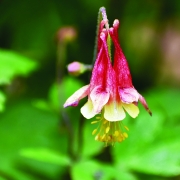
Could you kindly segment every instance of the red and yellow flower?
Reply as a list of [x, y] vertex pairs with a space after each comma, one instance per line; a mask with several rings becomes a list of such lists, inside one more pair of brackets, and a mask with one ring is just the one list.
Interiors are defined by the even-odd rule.
[[[126, 117], [126, 111], [131, 117], [136, 118], [139, 113], [139, 109], [137, 105], [138, 101], [140, 101], [148, 112], [151, 113], [144, 98], [139, 94], [132, 84], [132, 80], [130, 72], [127, 61], [123, 53], [119, 43], [118, 35], [119, 21], [117, 20], [114, 21], [113, 27], [107, 29], [103, 29], [103, 27], [107, 22], [103, 20], [100, 25], [98, 39], [97, 56], [92, 73], [91, 79], [89, 85], [84, 86], [78, 90], [71, 96], [67, 100], [64, 105], [64, 107], [71, 106], [77, 106], [80, 100], [88, 95], [88, 100], [85, 104], [81, 109], [81, 112], [84, 117], [88, 119], [92, 118], [96, 115], [96, 120], [92, 122], [92, 124], [99, 123], [98, 128], [94, 130], [92, 134], [96, 134], [95, 140], [102, 141], [108, 143], [120, 142], [127, 138], [128, 136], [126, 132], [129, 129], [121, 123], [119, 122]], [[107, 40], [108, 36], [110, 36], [115, 48], [113, 66], [110, 58]]]

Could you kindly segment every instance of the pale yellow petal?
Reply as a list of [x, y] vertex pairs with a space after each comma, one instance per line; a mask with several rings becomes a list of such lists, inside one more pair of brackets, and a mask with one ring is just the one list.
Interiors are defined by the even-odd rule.
[[73, 106], [77, 106], [79, 102], [79, 100], [80, 100], [86, 96], [88, 95], [89, 89], [89, 85], [85, 85], [87, 86], [84, 86], [76, 91], [76, 92], [69, 97], [64, 104], [64, 107]]
[[97, 113], [94, 112], [92, 101], [89, 99], [88, 99], [87, 103], [82, 107], [80, 111], [81, 111], [82, 115], [87, 119], [89, 119], [95, 116]]
[[112, 102], [114, 101], [110, 102], [104, 106], [104, 118], [109, 121], [118, 121], [123, 120], [126, 116], [126, 115], [122, 106], [121, 102]]
[[99, 113], [107, 102], [108, 102], [110, 95], [108, 92], [104, 91], [103, 92], [101, 86], [99, 86], [95, 88], [91, 91], [90, 95], [90, 99], [91, 98], [94, 110], [96, 113]]
[[131, 117], [136, 118], [138, 116], [139, 112], [139, 108], [135, 105], [133, 103], [129, 104], [122, 103], [123, 108], [124, 108]]

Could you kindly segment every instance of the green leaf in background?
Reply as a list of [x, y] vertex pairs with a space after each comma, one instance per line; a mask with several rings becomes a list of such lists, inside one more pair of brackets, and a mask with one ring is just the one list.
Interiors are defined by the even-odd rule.
[[23, 76], [27, 76], [30, 72], [36, 68], [37, 68], [37, 63], [29, 58], [26, 57], [15, 52], [7, 50], [4, 50], [0, 49], [0, 84], [6, 84], [10, 83], [14, 76], [19, 76], [19, 75]]
[[25, 157], [34, 159], [35, 160], [49, 163], [61, 165], [65, 166], [70, 165], [70, 160], [68, 156], [55, 152], [49, 149], [43, 148], [39, 149], [33, 148], [29, 149], [22, 149], [20, 153], [21, 155]]
[[5, 178], [1, 177], [0, 176], [0, 180], [7, 180]]
[[[174, 90], [167, 89], [165, 90], [154, 90], [146, 96], [150, 106], [153, 113], [152, 117], [148, 116], [147, 112], [141, 107], [139, 116], [135, 119], [129, 118], [123, 120], [123, 123], [127, 125], [130, 129], [129, 136], [125, 141], [120, 144], [116, 144], [112, 149], [113, 159], [114, 159], [116, 168], [120, 169], [124, 169], [127, 171], [132, 171], [161, 176], [176, 176], [180, 174], [180, 147], [179, 143], [180, 135], [180, 126], [178, 122], [179, 106], [177, 106], [178, 102], [175, 104], [172, 103], [172, 99], [179, 99], [180, 95], [178, 91]], [[172, 111], [168, 110], [172, 109]]]
[[[61, 175], [66, 169], [62, 165], [58, 164], [49, 163], [46, 161], [57, 161], [65, 164], [68, 163], [68, 159], [66, 158], [67, 148], [67, 137], [66, 133], [61, 131], [58, 127], [58, 117], [54, 114], [47, 111], [43, 111], [33, 107], [31, 104], [31, 101], [25, 100], [19, 100], [15, 102], [15, 104], [8, 107], [6, 111], [0, 115], [0, 177], [2, 173], [4, 177], [9, 177], [6, 179], [21, 179], [25, 180], [38, 179], [38, 176], [42, 178], [39, 179], [45, 179], [46, 176], [50, 179], [55, 179]], [[35, 156], [35, 151], [33, 152], [34, 149], [37, 150], [36, 158], [39, 154], [39, 159], [46, 157], [45, 161], [39, 161], [21, 156], [20, 152], [30, 156]], [[53, 152], [59, 152], [59, 159], [57, 154]], [[43, 156], [41, 158], [41, 152]], [[63, 156], [60, 155], [63, 154]]]
[[72, 179], [75, 180], [85, 179], [86, 180], [95, 180], [93, 179], [108, 180], [112, 179], [119, 180], [137, 180], [137, 178], [132, 174], [123, 170], [118, 170], [111, 164], [101, 163], [97, 161], [93, 160], [83, 160], [79, 162], [78, 162], [72, 166], [71, 173]]
[[36, 99], [32, 100], [32, 105], [37, 108], [41, 110], [50, 111], [51, 111], [51, 108], [48, 102], [44, 99]]
[[6, 98], [4, 94], [0, 91], [0, 111], [1, 113], [4, 109], [4, 105], [5, 101]]
[[179, 138], [174, 138], [176, 139], [170, 140], [167, 142], [153, 143], [153, 145], [147, 149], [142, 153], [137, 156], [132, 157], [129, 163], [130, 168], [136, 171], [143, 172], [149, 174], [159, 175], [164, 176], [176, 176], [180, 174], [180, 148]]
[[126, 171], [122, 169], [118, 169], [115, 167], [114, 166], [115, 173], [114, 171], [115, 176], [115, 180], [140, 180], [130, 171]]
[[82, 179], [89, 180], [99, 179], [104, 180], [112, 179], [114, 177], [113, 168], [107, 165], [100, 164], [99, 162], [91, 160], [83, 160], [85, 161], [81, 161], [73, 165], [71, 171], [71, 175], [73, 180], [78, 180]]
[[149, 92], [149, 102], [152, 104], [155, 109], [161, 109], [168, 119], [169, 118], [167, 121], [168, 124], [174, 124], [174, 122], [178, 121], [179, 123], [179, 119], [177, 117], [180, 113], [179, 109], [180, 105], [180, 101], [178, 100], [180, 97], [180, 93], [179, 88], [177, 88], [161, 87], [162, 88], [157, 88], [152, 90], [150, 94]]

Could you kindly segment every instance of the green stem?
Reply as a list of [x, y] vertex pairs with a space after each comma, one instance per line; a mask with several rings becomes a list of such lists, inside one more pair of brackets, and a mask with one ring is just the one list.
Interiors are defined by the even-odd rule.
[[84, 131], [83, 133], [84, 129], [85, 121], [83, 116], [81, 115], [79, 123], [78, 139], [78, 152], [77, 150], [78, 154], [78, 158], [81, 158], [83, 147], [83, 142], [84, 144], [83, 139], [83, 135]]
[[[64, 70], [66, 59], [67, 50], [66, 52], [67, 46], [67, 42], [63, 41], [59, 41], [57, 47], [57, 56], [56, 73], [57, 77], [58, 93], [58, 98], [60, 102], [61, 100], [64, 95], [60, 89], [61, 84], [64, 76]], [[65, 110], [61, 107], [59, 109], [59, 121], [61, 122], [61, 126], [65, 126], [67, 131], [68, 137], [68, 151], [69, 155], [73, 161], [74, 158], [73, 146], [74, 140], [74, 133], [73, 128], [71, 124], [71, 122], [68, 115]], [[62, 118], [62, 123], [61, 121]]]

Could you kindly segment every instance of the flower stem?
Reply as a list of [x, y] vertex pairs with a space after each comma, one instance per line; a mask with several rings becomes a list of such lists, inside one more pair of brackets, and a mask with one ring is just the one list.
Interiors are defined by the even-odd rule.
[[[56, 71], [58, 91], [58, 98], [60, 102], [61, 100], [64, 95], [61, 90], [61, 85], [64, 75], [64, 69], [67, 56], [67, 46], [68, 42], [66, 38], [64, 38], [65, 34], [63, 33], [62, 32], [63, 29], [60, 29], [60, 36], [58, 37], [57, 50], [57, 54]], [[60, 126], [65, 126], [68, 136], [68, 151], [69, 155], [73, 161], [74, 157], [73, 147], [74, 139], [74, 133], [72, 125], [68, 115], [62, 107], [60, 107], [59, 110], [58, 114], [59, 116]]]
[[77, 150], [78, 154], [78, 157], [76, 158], [81, 158], [83, 147], [83, 142], [84, 144], [83, 139], [83, 133], [85, 121], [84, 122], [84, 117], [81, 115], [79, 123], [78, 139], [78, 152]]

